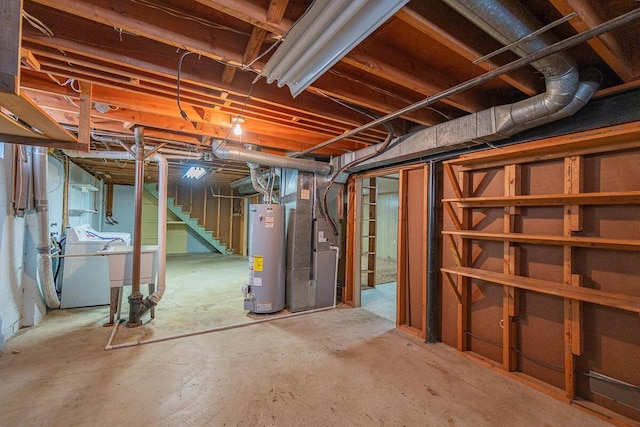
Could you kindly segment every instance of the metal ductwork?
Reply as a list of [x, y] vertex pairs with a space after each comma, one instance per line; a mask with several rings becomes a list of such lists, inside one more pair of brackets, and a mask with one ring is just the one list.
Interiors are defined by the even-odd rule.
[[262, 195], [266, 199], [268, 196], [268, 191], [265, 186], [262, 185], [258, 178], [259, 165], [255, 163], [248, 162], [247, 164], [250, 170], [250, 177], [253, 189]]
[[212, 149], [213, 154], [220, 159], [239, 161], [261, 165], [268, 166], [294, 169], [305, 172], [312, 172], [321, 175], [329, 175], [333, 169], [329, 163], [320, 162], [312, 160], [303, 159], [274, 155], [237, 147], [232, 147], [225, 144]]
[[[572, 115], [588, 101], [599, 86], [601, 77], [597, 70], [589, 70], [580, 76], [574, 62], [568, 54], [559, 51], [531, 64], [545, 77], [546, 92], [516, 103], [498, 106], [427, 128], [403, 138], [401, 142], [377, 157], [362, 163], [349, 171], [376, 167], [446, 151], [506, 138], [518, 132]], [[522, 4], [512, 0], [443, 0], [449, 5], [497, 40], [506, 45], [514, 43], [543, 26]], [[513, 52], [523, 57], [550, 46], [557, 41], [551, 33], [544, 33], [511, 47]], [[336, 163], [343, 165], [373, 153], [377, 147], [368, 147], [358, 151], [344, 154]]]

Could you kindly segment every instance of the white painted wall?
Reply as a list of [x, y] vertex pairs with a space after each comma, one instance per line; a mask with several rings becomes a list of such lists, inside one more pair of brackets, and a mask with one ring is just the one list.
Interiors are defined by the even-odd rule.
[[[78, 187], [73, 184], [87, 185], [91, 185], [99, 189], [102, 187], [102, 183], [87, 172], [73, 163], [69, 164], [69, 187], [68, 200], [69, 210], [75, 209], [100, 210], [102, 192], [83, 191]], [[99, 214], [93, 214], [87, 213], [72, 216], [70, 212], [69, 219], [69, 226], [75, 226], [85, 224], [90, 224], [95, 230], [100, 230], [100, 219]], [[58, 160], [50, 158], [49, 176], [52, 176], [51, 163]], [[53, 215], [49, 222], [56, 222]]]
[[11, 192], [11, 184], [13, 171], [12, 164], [12, 146], [0, 142], [0, 272], [0, 348], [6, 339], [16, 333], [19, 327], [21, 296], [21, 281], [24, 226], [24, 220], [13, 217], [10, 206]]
[[135, 190], [134, 186], [122, 185], [114, 185], [113, 216], [112, 218], [119, 223], [115, 225], [111, 225], [102, 219], [101, 231], [110, 232], [126, 232], [133, 236], [134, 228], [134, 204]]
[[[30, 229], [35, 230], [35, 215], [28, 213], [22, 218], [14, 216], [11, 205], [13, 172], [14, 145], [0, 143], [0, 349], [6, 340], [15, 334], [21, 328], [38, 324], [46, 314], [46, 307], [36, 280], [36, 246]], [[64, 177], [64, 162], [50, 155], [48, 163], [47, 180], [47, 196], [49, 204], [49, 218], [50, 232], [56, 233], [58, 240], [62, 232], [62, 212]], [[69, 208], [90, 209], [100, 208], [101, 192], [87, 193], [70, 187], [69, 192]], [[91, 184], [98, 188], [102, 187], [101, 182], [94, 179], [91, 175], [74, 164], [70, 164], [70, 183]], [[100, 221], [99, 214], [84, 214], [76, 217], [70, 217], [70, 226], [88, 223], [97, 229]]]

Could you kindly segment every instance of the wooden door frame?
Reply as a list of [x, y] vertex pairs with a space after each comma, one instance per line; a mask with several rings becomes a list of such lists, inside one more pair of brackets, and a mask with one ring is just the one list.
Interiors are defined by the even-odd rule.
[[[345, 292], [343, 302], [354, 307], [360, 307], [361, 303], [359, 286], [361, 278], [359, 265], [362, 241], [361, 235], [362, 231], [362, 224], [360, 220], [362, 215], [362, 180], [374, 177], [381, 177], [396, 173], [400, 176], [398, 193], [399, 197], [399, 203], [397, 240], [398, 244], [396, 304], [396, 326], [414, 335], [425, 338], [426, 330], [426, 307], [423, 307], [423, 327], [419, 329], [402, 323], [404, 319], [402, 310], [405, 306], [401, 299], [404, 294], [404, 278], [401, 274], [399, 266], [404, 265], [405, 253], [401, 250], [405, 239], [402, 232], [404, 229], [402, 225], [403, 218], [402, 211], [404, 205], [403, 201], [403, 174], [410, 170], [423, 169], [425, 178], [424, 191], [424, 203], [427, 203], [428, 179], [428, 165], [423, 163], [406, 166], [387, 168], [370, 172], [359, 173], [350, 176], [347, 185], [348, 199], [347, 206], [346, 254], [345, 277]], [[424, 267], [422, 285], [424, 294], [426, 294], [426, 267]], [[424, 226], [423, 250], [426, 255], [426, 226]]]

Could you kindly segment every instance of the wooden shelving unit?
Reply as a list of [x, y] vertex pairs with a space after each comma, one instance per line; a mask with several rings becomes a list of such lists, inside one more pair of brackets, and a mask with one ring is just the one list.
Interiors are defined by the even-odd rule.
[[[446, 266], [441, 269], [445, 283], [451, 286], [457, 299], [457, 350], [471, 354], [468, 336], [472, 283], [487, 282], [503, 286], [502, 317], [502, 361], [500, 368], [532, 386], [547, 392], [546, 387], [541, 387], [539, 379], [528, 377], [518, 370], [516, 350], [518, 339], [516, 319], [519, 314], [518, 293], [522, 290], [560, 297], [564, 302], [564, 399], [576, 400], [576, 359], [583, 351], [582, 302], [640, 313], [640, 297], [583, 287], [583, 277], [575, 272], [576, 248], [595, 248], [599, 250], [640, 252], [640, 240], [631, 236], [627, 239], [592, 236], [598, 231], [583, 229], [584, 208], [588, 206], [617, 205], [640, 205], [640, 191], [584, 192], [585, 156], [640, 149], [640, 124], [633, 123], [565, 137], [561, 137], [468, 155], [444, 163], [444, 171], [455, 197], [446, 198], [441, 201], [453, 225], [453, 230], [443, 230], [443, 238], [448, 244], [455, 266]], [[562, 281], [541, 280], [520, 274], [521, 260], [520, 248], [521, 244], [532, 245], [548, 245], [562, 248], [562, 260], [555, 260], [562, 266]], [[523, 167], [549, 161], [564, 162], [563, 181], [564, 192], [560, 194], [522, 194]], [[520, 233], [518, 218], [524, 207], [554, 207], [562, 207], [563, 231], [561, 235]], [[473, 245], [482, 241], [501, 242], [503, 246], [503, 272], [474, 268]], [[504, 174], [504, 190], [502, 196], [483, 197], [473, 195], [471, 174], [497, 172]], [[473, 225], [474, 213], [503, 207], [503, 232], [476, 230]], [[553, 188], [559, 188], [556, 180]]]
[[376, 240], [377, 234], [376, 230], [377, 210], [376, 206], [377, 188], [375, 176], [364, 179], [362, 198], [362, 206], [366, 213], [363, 217], [363, 223], [362, 227], [363, 233], [362, 237], [363, 241], [362, 246], [364, 250], [361, 252], [362, 257], [366, 257], [366, 268], [362, 269], [361, 273], [366, 276], [366, 287], [375, 287], [376, 253]]

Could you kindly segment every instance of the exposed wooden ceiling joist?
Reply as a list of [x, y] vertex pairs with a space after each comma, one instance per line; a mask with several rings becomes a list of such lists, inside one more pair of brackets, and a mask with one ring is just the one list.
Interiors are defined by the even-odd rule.
[[[113, 106], [105, 114], [90, 108], [89, 122], [92, 134], [119, 135], [130, 141], [132, 125], [145, 125], [151, 143], [167, 142], [173, 148], [208, 150], [210, 137], [223, 138], [230, 133], [231, 118], [240, 115], [245, 119], [243, 137], [228, 136], [229, 143], [253, 142], [273, 153], [296, 151], [336, 137], [370, 121], [370, 114], [384, 115], [454, 86], [517, 58], [509, 51], [479, 64], [472, 63], [478, 58], [502, 46], [443, 2], [414, 0], [409, 3], [294, 100], [287, 89], [267, 84], [264, 78], [252, 85], [257, 72], [270, 58], [271, 48], [306, 10], [313, 0], [162, 0], [24, 0], [25, 11], [40, 19], [46, 29], [25, 21], [21, 40], [27, 54], [21, 68], [21, 89], [38, 101], [55, 120], [76, 130], [82, 127], [78, 118], [79, 95], [64, 82], [92, 84], [92, 101]], [[544, 78], [532, 67], [526, 67], [390, 122], [396, 135], [402, 135], [418, 126], [428, 126], [500, 104], [514, 102], [544, 91]], [[570, 50], [579, 68], [598, 67], [605, 76], [600, 94], [636, 89], [640, 84], [640, 28], [634, 23]], [[550, 30], [560, 40], [640, 6], [637, 2], [616, 0], [603, 5], [599, 0], [538, 0], [522, 3], [544, 26], [574, 11], [580, 16]], [[319, 155], [335, 155], [380, 142], [386, 137], [386, 129], [381, 126], [362, 132], [321, 151]], [[232, 162], [215, 176], [218, 184], [246, 173], [245, 164]], [[118, 182], [126, 182], [129, 166], [119, 169]], [[177, 94], [178, 80], [180, 87], [179, 101], [189, 120], [180, 117]], [[185, 57], [177, 80], [178, 60], [185, 51], [194, 52]], [[238, 67], [250, 63], [262, 55], [249, 69]], [[92, 143], [94, 149], [104, 149], [104, 145]], [[173, 178], [178, 179], [178, 168], [174, 167]], [[84, 162], [89, 169], [98, 163]]]

